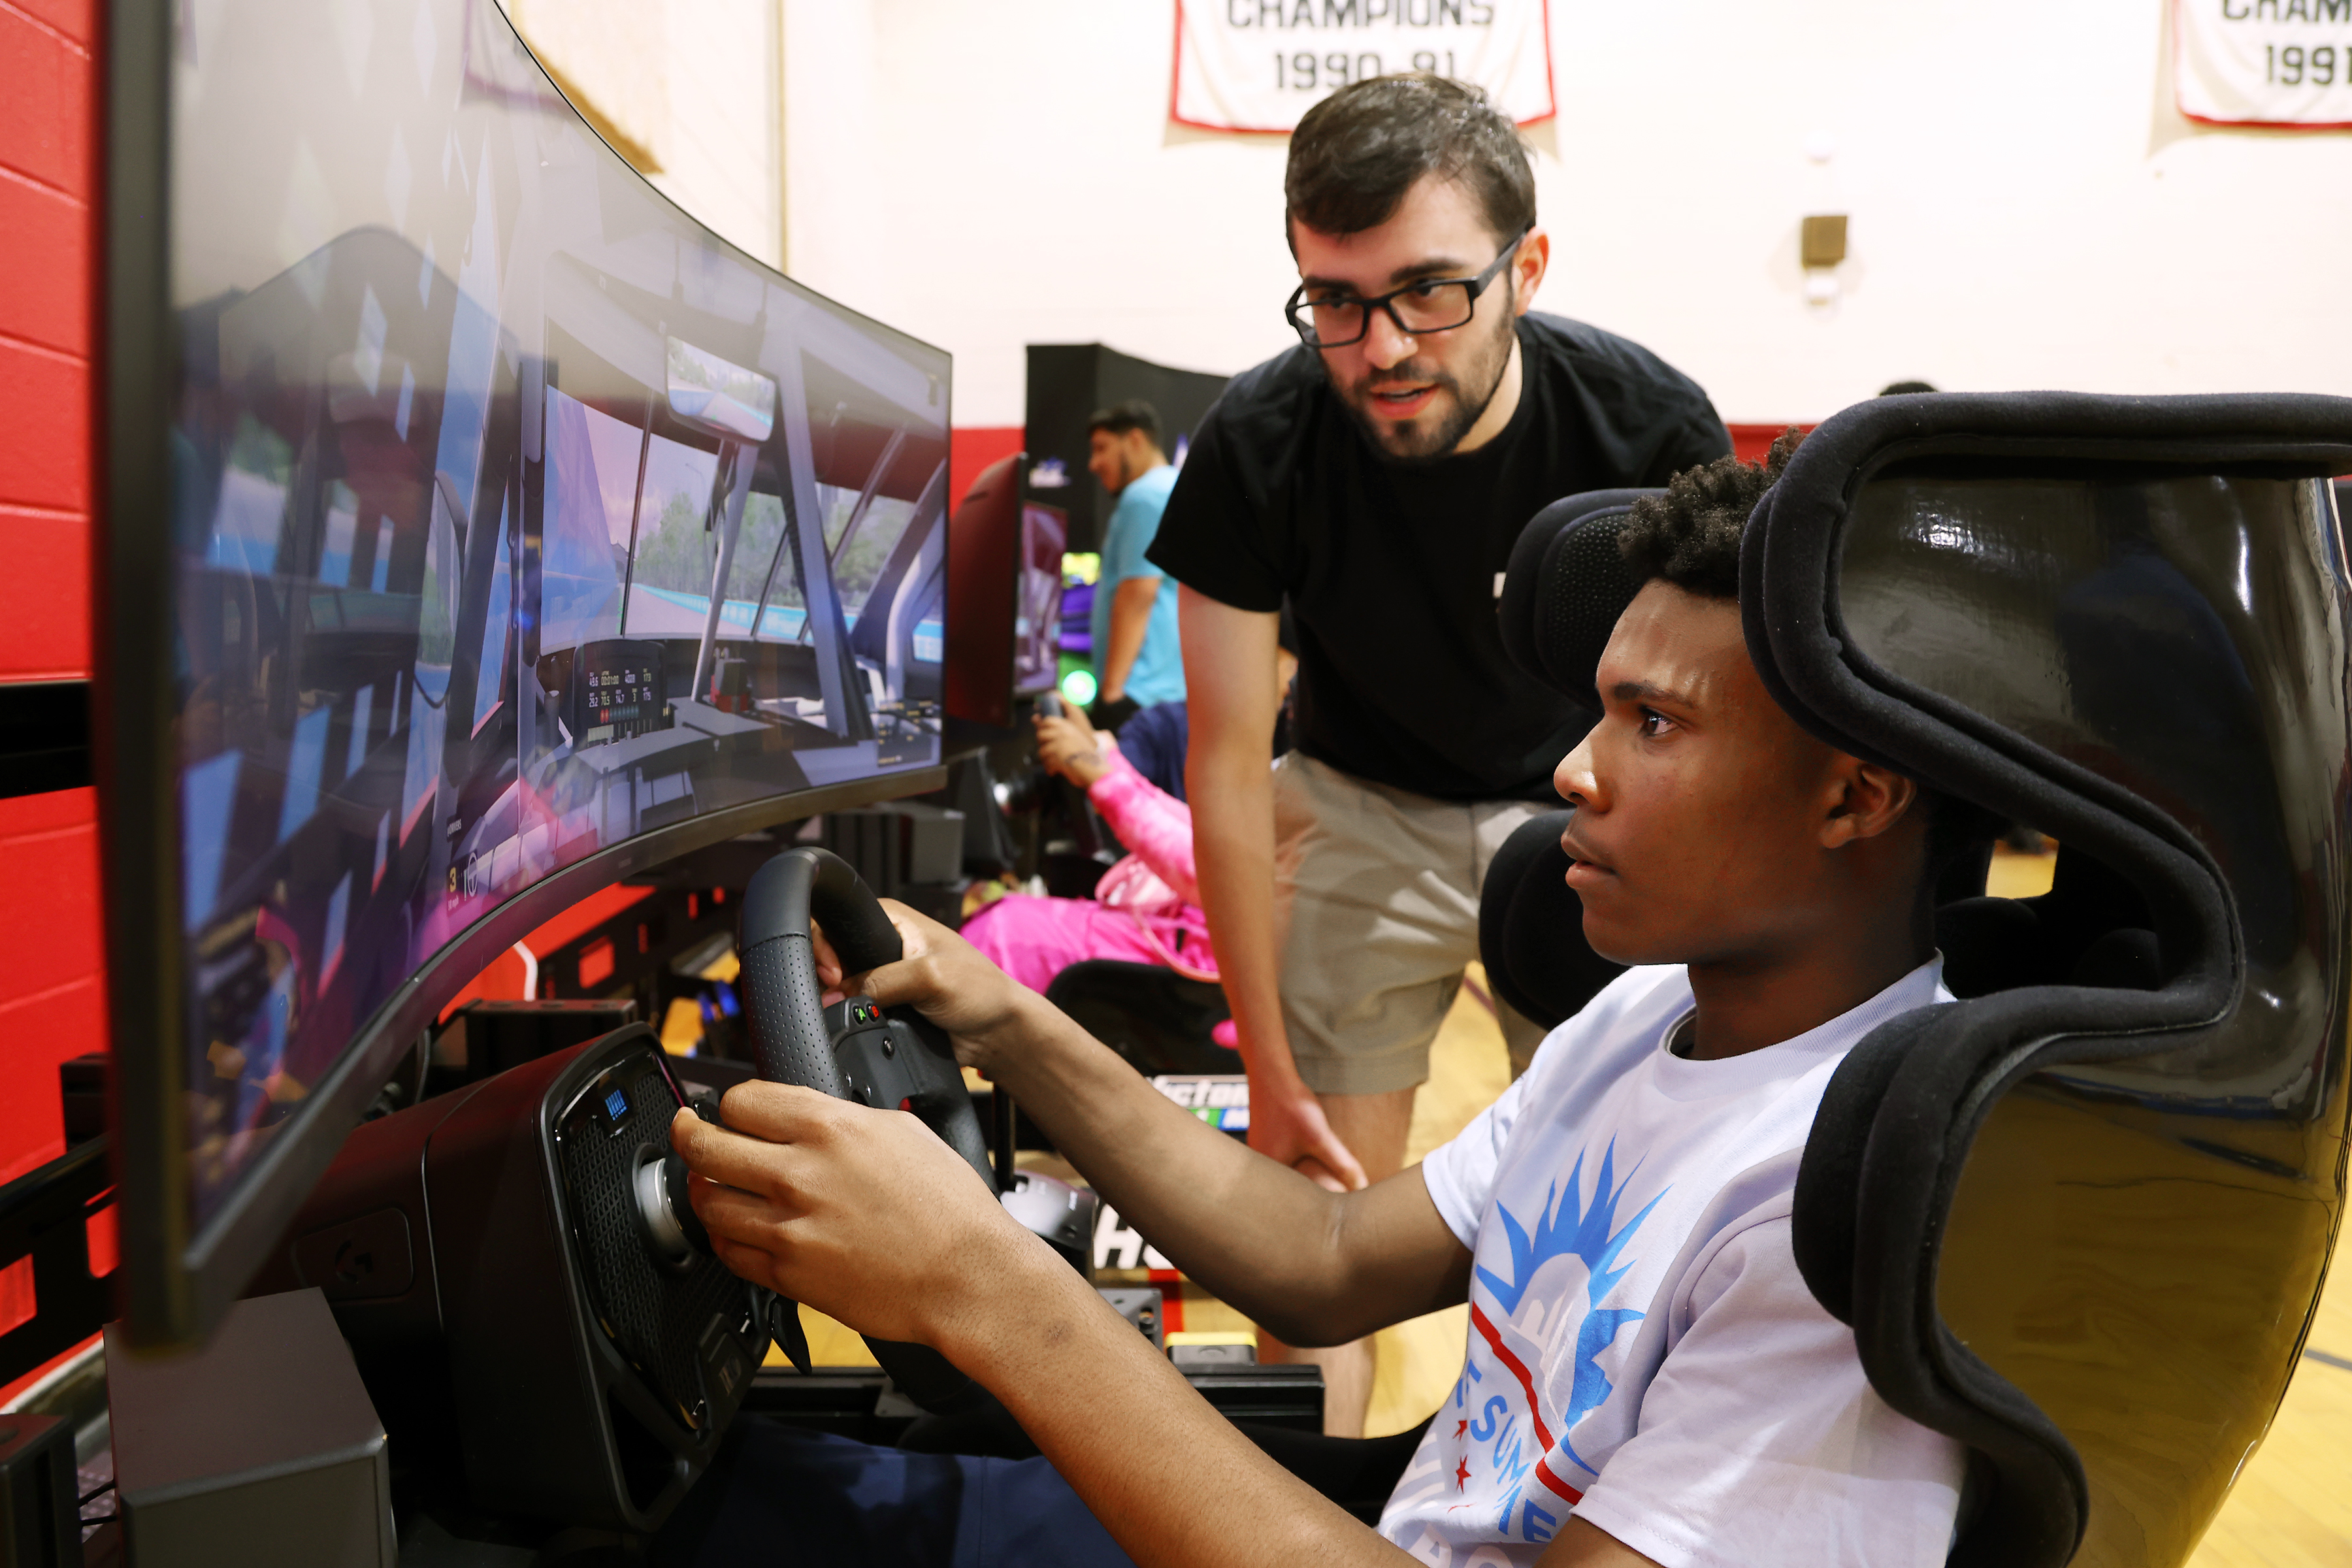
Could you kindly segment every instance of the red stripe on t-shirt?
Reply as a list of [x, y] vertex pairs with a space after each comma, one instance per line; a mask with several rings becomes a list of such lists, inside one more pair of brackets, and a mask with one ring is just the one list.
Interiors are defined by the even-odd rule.
[[1486, 1342], [1497, 1358], [1515, 1376], [1527, 1394], [1531, 1421], [1542, 1449], [1549, 1451], [1553, 1446], [1553, 1440], [1541, 1416], [1538, 1401], [1528, 1369], [1503, 1342], [1497, 1331], [1478, 1305], [1473, 1302], [1471, 1321], [1474, 1327]]
[[1582, 1493], [1560, 1480], [1549, 1470], [1547, 1456], [1538, 1459], [1536, 1468], [1538, 1479], [1550, 1489], [1572, 1505], [1580, 1502]]

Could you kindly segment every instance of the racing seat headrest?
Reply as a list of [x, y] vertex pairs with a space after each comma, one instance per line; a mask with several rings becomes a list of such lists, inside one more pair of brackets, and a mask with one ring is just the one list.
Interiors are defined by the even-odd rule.
[[[1515, 663], [1593, 716], [1601, 710], [1592, 674], [1619, 616], [1639, 588], [1618, 550], [1618, 534], [1635, 500], [1658, 489], [1619, 489], [1573, 494], [1542, 509], [1516, 541], [1496, 605], [1498, 634]], [[1479, 937], [1480, 958], [1496, 994], [1527, 1018], [1549, 1029], [1576, 1013], [1624, 968], [1593, 954], [1581, 931], [1581, 906], [1564, 882], [1568, 861], [1559, 842], [1569, 812], [1546, 812], [1517, 827], [1490, 863], [1481, 890]]]
[[1621, 489], [1578, 493], [1547, 506], [1524, 528], [1513, 549], [1497, 604], [1498, 628], [1507, 651], [1517, 664], [1592, 714], [1601, 710], [1592, 675], [1618, 618], [1639, 588], [1617, 547], [1619, 532], [1635, 500], [1662, 489]]

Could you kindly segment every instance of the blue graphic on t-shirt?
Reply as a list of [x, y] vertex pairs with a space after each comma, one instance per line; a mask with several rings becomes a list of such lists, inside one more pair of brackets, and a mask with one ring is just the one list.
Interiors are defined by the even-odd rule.
[[1507, 1316], [1516, 1313], [1542, 1265], [1556, 1258], [1573, 1257], [1585, 1264], [1587, 1309], [1577, 1337], [1570, 1398], [1559, 1419], [1560, 1447], [1587, 1471], [1598, 1471], [1576, 1455], [1566, 1436], [1583, 1416], [1605, 1403], [1613, 1386], [1596, 1361], [1622, 1326], [1645, 1316], [1636, 1310], [1603, 1308], [1601, 1303], [1631, 1267], [1616, 1260], [1668, 1189], [1663, 1189], [1620, 1227], [1616, 1223], [1617, 1209], [1633, 1173], [1630, 1169], [1623, 1183], [1614, 1180], [1614, 1139], [1606, 1148], [1589, 1204], [1581, 1198], [1583, 1153], [1580, 1153], [1569, 1177], [1567, 1194], [1555, 1205], [1558, 1185], [1549, 1185], [1532, 1233], [1499, 1201], [1496, 1208], [1511, 1254], [1511, 1281], [1481, 1266], [1475, 1272]]

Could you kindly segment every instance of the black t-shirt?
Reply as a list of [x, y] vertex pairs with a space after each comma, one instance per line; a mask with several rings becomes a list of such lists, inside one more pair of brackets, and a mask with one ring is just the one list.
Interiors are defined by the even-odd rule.
[[1521, 400], [1504, 433], [1476, 451], [1413, 468], [1387, 463], [1331, 392], [1315, 353], [1297, 347], [1234, 378], [1197, 431], [1148, 557], [1181, 584], [1231, 606], [1266, 613], [1290, 601], [1300, 640], [1294, 742], [1306, 754], [1364, 779], [1440, 799], [1551, 798], [1550, 773], [1589, 723], [1566, 699], [1520, 670], [1506, 654], [1495, 619], [1499, 580], [1519, 532], [1541, 507], [1570, 494], [1602, 489], [1663, 485], [1671, 475], [1731, 451], [1725, 427], [1701, 387], [1637, 344], [1580, 322], [1531, 313], [1517, 323], [1523, 364]]

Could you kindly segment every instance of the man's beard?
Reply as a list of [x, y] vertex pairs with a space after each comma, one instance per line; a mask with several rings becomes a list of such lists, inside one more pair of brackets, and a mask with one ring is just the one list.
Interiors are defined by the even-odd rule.
[[[1395, 467], [1428, 466], [1447, 458], [1490, 405], [1505, 376], [1515, 341], [1515, 313], [1509, 310], [1507, 292], [1498, 331], [1490, 336], [1484, 351], [1464, 371], [1470, 384], [1480, 389], [1475, 397], [1465, 395], [1463, 381], [1412, 358], [1389, 370], [1373, 372], [1350, 386], [1331, 383], [1342, 404], [1382, 458]], [[1433, 408], [1409, 421], [1382, 420], [1370, 410], [1370, 395], [1386, 384], [1428, 382], [1436, 391]]]

